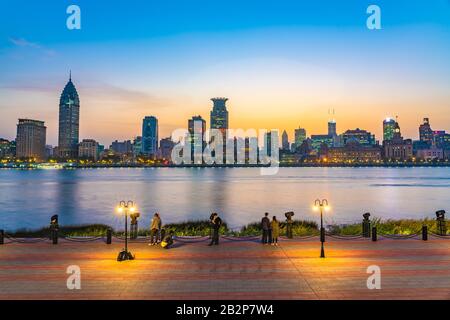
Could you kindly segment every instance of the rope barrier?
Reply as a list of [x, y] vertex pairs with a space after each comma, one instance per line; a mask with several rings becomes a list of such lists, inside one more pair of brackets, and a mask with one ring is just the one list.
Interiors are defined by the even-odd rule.
[[197, 243], [207, 241], [210, 239], [209, 236], [199, 237], [179, 237], [175, 236], [174, 239], [176, 241], [183, 243]]
[[344, 235], [330, 234], [326, 233], [326, 236], [334, 239], [343, 240], [354, 240], [364, 238], [366, 238], [362, 235]]
[[259, 236], [248, 236], [238, 237], [226, 236], [222, 236], [222, 238], [231, 241], [238, 241], [236, 242], [243, 241], [252, 241], [261, 239], [261, 237]]
[[[47, 242], [51, 242], [52, 240], [46, 237], [36, 238], [15, 238], [5, 233], [4, 238], [4, 244], [18, 243], [25, 244], [29, 244]], [[106, 239], [106, 235], [87, 237], [78, 237], [66, 236], [62, 235], [60, 238], [70, 242], [77, 242], [81, 243], [86, 242], [94, 242], [102, 239]], [[174, 236], [174, 240], [183, 243], [198, 243], [207, 241], [211, 238], [208, 236]], [[379, 233], [379, 236], [387, 239], [391, 239], [395, 240], [420, 238], [423, 231], [419, 231], [408, 235], [390, 234]], [[244, 241], [253, 241], [261, 239], [261, 236], [257, 235], [258, 236], [221, 236], [221, 238], [231, 241], [241, 242]], [[326, 233], [326, 236], [338, 240], [354, 240], [366, 238], [362, 235], [343, 235]], [[320, 235], [311, 235], [307, 236], [296, 236], [290, 239], [285, 236], [280, 236], [278, 240], [285, 241], [295, 240], [302, 241], [312, 239], [317, 237]], [[150, 241], [151, 237], [149, 235], [144, 237], [140, 237], [133, 239], [128, 239], [129, 242], [134, 243], [144, 243]], [[428, 235], [440, 239], [450, 239], [450, 234], [441, 235], [434, 232], [428, 231]], [[124, 236], [115, 235], [111, 237], [121, 241], [126, 241]]]
[[97, 241], [104, 238], [103, 236], [93, 237], [82, 238], [80, 237], [69, 237], [65, 236], [67, 237], [60, 237], [63, 239], [67, 241], [74, 242], [90, 242]]
[[22, 243], [27, 244], [27, 243], [31, 244], [34, 243], [38, 243], [48, 241], [50, 241], [50, 239], [46, 238], [35, 238], [31, 239], [19, 238], [14, 238], [8, 235], [4, 235], [6, 236], [4, 237], [10, 241], [10, 243], [16, 242], [14, 243]]
[[429, 235], [435, 237], [442, 239], [450, 239], [450, 235], [449, 234], [443, 235], [438, 234], [431, 232], [429, 232]]

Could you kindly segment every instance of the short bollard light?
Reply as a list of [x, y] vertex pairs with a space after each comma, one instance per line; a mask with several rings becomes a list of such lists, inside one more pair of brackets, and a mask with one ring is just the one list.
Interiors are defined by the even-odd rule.
[[377, 229], [378, 228], [374, 227], [372, 229], [372, 241], [377, 241]]
[[368, 212], [364, 214], [363, 213], [362, 231], [362, 233], [363, 237], [368, 238], [369, 238], [371, 233], [370, 230], [371, 224], [370, 217], [370, 213]]
[[442, 236], [447, 234], [447, 229], [445, 217], [445, 210], [438, 210], [440, 211], [436, 211], [436, 218], [438, 234]]
[[428, 239], [428, 227], [425, 225], [423, 225], [422, 228], [422, 239], [423, 241], [427, 241]]
[[324, 248], [325, 236], [325, 230], [323, 226], [323, 210], [324, 210], [328, 211], [330, 208], [327, 199], [316, 199], [314, 205], [314, 210], [320, 210], [320, 223], [321, 221], [320, 228], [320, 233], [321, 251], [320, 258], [325, 258]]
[[116, 261], [134, 260], [135, 257], [128, 250], [128, 214], [131, 213], [131, 214], [135, 212], [136, 210], [133, 201], [120, 201], [119, 206], [118, 205], [117, 210], [120, 214], [124, 214], [125, 220], [125, 247], [119, 254]]

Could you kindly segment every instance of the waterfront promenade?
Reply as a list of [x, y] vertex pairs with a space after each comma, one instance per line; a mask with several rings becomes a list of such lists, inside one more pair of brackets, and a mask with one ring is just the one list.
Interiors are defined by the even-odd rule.
[[[0, 246], [0, 299], [250, 299], [450, 299], [450, 240], [383, 240], [375, 242], [368, 240], [331, 240], [326, 243], [326, 259], [319, 259], [320, 244], [317, 239], [307, 241], [283, 240], [279, 247], [264, 246], [255, 241], [237, 241], [223, 240], [219, 246], [208, 247], [205, 242], [193, 243], [176, 243], [174, 248], [167, 250], [157, 247], [150, 247], [145, 243], [132, 243], [129, 248], [136, 256], [136, 261], [116, 262], [117, 254], [124, 244], [117, 242], [107, 246], [104, 242], [75, 243], [62, 240], [57, 246], [48, 243], [28, 244], [8, 244]], [[81, 269], [81, 290], [68, 290], [66, 284], [67, 278], [66, 269], [69, 265], [78, 265]], [[381, 267], [381, 290], [368, 290], [366, 283], [368, 276], [366, 270], [371, 264]]]

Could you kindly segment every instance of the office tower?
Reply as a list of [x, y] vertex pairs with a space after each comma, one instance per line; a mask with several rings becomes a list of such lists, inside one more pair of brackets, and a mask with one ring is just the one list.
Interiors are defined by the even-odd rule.
[[284, 130], [282, 134], [282, 148], [285, 152], [286, 151], [290, 150], [290, 146], [287, 132]]
[[10, 158], [15, 157], [16, 153], [15, 141], [9, 141], [5, 139], [0, 138], [0, 158]]
[[142, 153], [146, 155], [156, 155], [158, 148], [158, 121], [156, 117], [152, 116], [148, 116], [143, 119], [142, 134]]
[[115, 153], [122, 154], [129, 154], [133, 153], [133, 148], [132, 143], [130, 140], [122, 141], [115, 140], [112, 144], [111, 143], [110, 150], [114, 151]]
[[272, 153], [272, 132], [270, 131], [264, 133], [264, 137], [263, 150], [265, 151], [265, 155], [266, 155], [269, 157], [271, 157]]
[[54, 155], [54, 149], [52, 145], [46, 145], [45, 148], [45, 158], [48, 159], [53, 157]]
[[[228, 131], [229, 127], [228, 116], [228, 112], [226, 108], [226, 103], [228, 100], [227, 98], [218, 97], [210, 99], [213, 103], [213, 109], [210, 113], [210, 129], [219, 129], [222, 135], [223, 139], [222, 143], [223, 145], [223, 163], [227, 162], [226, 161], [226, 142], [228, 138]], [[214, 145], [214, 141], [212, 139], [212, 145]]]
[[431, 145], [433, 142], [433, 130], [432, 130], [429, 122], [429, 118], [424, 118], [423, 121], [423, 125], [422, 123], [419, 127], [419, 137], [420, 141], [427, 143], [429, 145]]
[[160, 140], [160, 155], [162, 159], [166, 160], [171, 161], [171, 158], [172, 150], [175, 145], [175, 144], [170, 137], [168, 137]]
[[212, 98], [211, 101], [213, 101], [213, 109], [210, 114], [210, 125], [211, 129], [221, 129], [221, 132], [222, 130], [225, 137], [226, 131], [229, 127], [228, 122], [228, 112], [226, 108], [226, 103], [228, 99], [226, 98]]
[[365, 130], [364, 130], [357, 128], [354, 130], [349, 130], [345, 131], [342, 135], [342, 141], [344, 145], [351, 143], [357, 142], [362, 145], [374, 145], [376, 144], [375, 135]]
[[296, 148], [300, 147], [304, 140], [306, 140], [306, 130], [302, 128], [299, 127], [298, 129], [295, 129], [295, 146]]
[[411, 159], [413, 155], [413, 145], [411, 139], [403, 139], [398, 122], [396, 121], [394, 129], [394, 133], [392, 139], [383, 141], [384, 155], [386, 159], [396, 160], [400, 160], [402, 161]]
[[133, 155], [136, 156], [140, 155], [142, 152], [142, 137], [140, 136], [136, 136], [133, 141], [132, 146], [133, 151]]
[[41, 161], [45, 159], [46, 133], [46, 128], [43, 121], [34, 120], [26, 119], [19, 119], [17, 126], [16, 148], [17, 158], [34, 158], [38, 161]]
[[205, 145], [204, 136], [206, 129], [206, 121], [199, 115], [195, 116], [188, 120], [188, 125], [189, 141], [191, 148], [191, 162], [195, 164], [203, 164], [203, 152]]
[[334, 142], [333, 137], [327, 134], [319, 134], [315, 135], [311, 135], [311, 146], [313, 151], [317, 152], [323, 147], [325, 146], [329, 148], [333, 146]]
[[64, 88], [60, 97], [59, 112], [59, 125], [58, 148], [58, 156], [62, 158], [75, 158], [78, 154], [79, 132], [80, 102], [77, 91], [71, 80], [71, 75], [68, 82]]
[[328, 123], [328, 135], [333, 137], [337, 136], [336, 129], [336, 124], [335, 120], [330, 120]]
[[92, 139], [84, 139], [79, 143], [78, 152], [78, 156], [79, 158], [83, 158], [95, 161], [97, 161], [99, 156], [99, 146], [98, 142]]
[[386, 118], [383, 122], [383, 140], [387, 141], [388, 140], [392, 140], [393, 138], [396, 125], [396, 121], [394, 119], [390, 118]]

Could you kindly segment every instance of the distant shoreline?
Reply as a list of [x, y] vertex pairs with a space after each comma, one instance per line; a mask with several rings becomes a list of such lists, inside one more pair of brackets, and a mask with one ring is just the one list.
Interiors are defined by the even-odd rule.
[[[109, 168], [266, 168], [271, 167], [268, 165], [254, 164], [210, 165], [194, 165], [190, 164], [182, 165], [160, 165], [156, 164], [152, 165], [132, 164], [94, 164], [90, 165], [70, 164], [26, 164], [20, 165], [0, 164], [0, 169], [82, 169]], [[331, 167], [344, 168], [354, 168], [375, 167], [396, 168], [429, 167], [450, 167], [450, 162], [443, 162], [441, 163], [393, 163], [373, 164], [369, 163], [359, 164], [322, 164], [307, 163], [299, 164], [279, 164], [279, 168], [287, 168], [320, 167], [327, 168]]]

